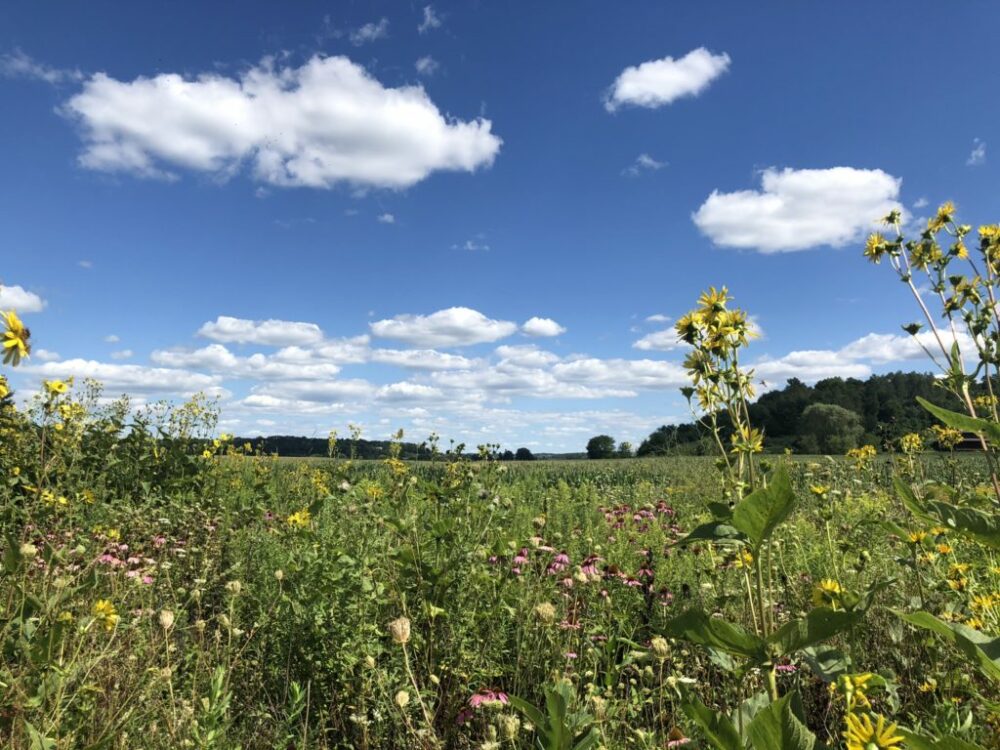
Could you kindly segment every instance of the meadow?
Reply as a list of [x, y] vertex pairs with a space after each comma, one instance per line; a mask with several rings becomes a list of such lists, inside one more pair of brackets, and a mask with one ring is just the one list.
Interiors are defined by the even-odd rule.
[[[691, 398], [720, 449], [715, 458], [513, 463], [441, 453], [424, 462], [354, 460], [349, 454], [303, 462], [262, 455], [216, 431], [217, 411], [204, 399], [134, 408], [126, 399], [104, 400], [97, 384], [46, 381], [36, 395], [15, 405], [5, 385], [0, 393], [0, 509], [3, 532], [0, 584], [0, 738], [11, 748], [536, 748], [547, 749], [703, 747], [726, 749], [1000, 748], [1000, 523], [995, 449], [1000, 440], [995, 399], [972, 403], [965, 371], [944, 377], [970, 404], [969, 415], [926, 405], [946, 426], [834, 457], [761, 455], [764, 437], [746, 419], [754, 383], [737, 356], [750, 335], [748, 318], [722, 290], [709, 290], [677, 329], [690, 346]], [[27, 331], [8, 313], [3, 343], [12, 366], [27, 352]], [[914, 255], [914, 248], [878, 236], [869, 253]], [[982, 451], [955, 453], [963, 431], [982, 436]], [[1000, 243], [1000, 230], [984, 239], [988, 262]]]

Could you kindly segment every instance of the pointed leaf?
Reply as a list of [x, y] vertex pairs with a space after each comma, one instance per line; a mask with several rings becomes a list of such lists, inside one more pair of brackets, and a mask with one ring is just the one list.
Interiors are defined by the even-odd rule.
[[972, 432], [984, 435], [991, 444], [1000, 444], [1000, 425], [988, 420], [973, 417], [937, 406], [918, 396], [917, 401], [929, 412], [950, 427], [967, 432]]
[[791, 708], [791, 701], [794, 693], [790, 693], [757, 713], [748, 731], [753, 750], [812, 750], [816, 745], [816, 737], [794, 714]]
[[860, 621], [865, 614], [864, 610], [835, 610], [825, 607], [811, 609], [805, 618], [789, 622], [777, 631], [769, 636], [768, 641], [776, 645], [781, 656], [787, 655], [806, 647], [820, 643], [845, 630]]
[[730, 524], [725, 522], [714, 521], [700, 525], [676, 542], [674, 546], [681, 546], [700, 541], [708, 541], [720, 544], [734, 544], [746, 542], [746, 538], [741, 532]]
[[744, 744], [733, 722], [725, 715], [706, 706], [693, 693], [687, 695], [682, 707], [684, 712], [701, 730], [709, 744], [717, 750], [743, 750]]
[[758, 489], [743, 499], [734, 509], [731, 523], [748, 538], [756, 550], [788, 516], [794, 508], [796, 498], [786, 470], [783, 466], [776, 473], [770, 484], [765, 488]]
[[690, 609], [667, 623], [666, 630], [671, 636], [684, 639], [696, 644], [721, 650], [739, 656], [760, 662], [766, 661], [765, 645], [764, 641], [739, 626], [710, 616], [700, 609]]
[[980, 632], [962, 624], [945, 622], [926, 612], [920, 611], [909, 614], [893, 610], [896, 615], [905, 621], [922, 628], [928, 629], [937, 634], [956, 647], [978, 668], [981, 673], [995, 681], [1000, 681], [1000, 637], [992, 639]]

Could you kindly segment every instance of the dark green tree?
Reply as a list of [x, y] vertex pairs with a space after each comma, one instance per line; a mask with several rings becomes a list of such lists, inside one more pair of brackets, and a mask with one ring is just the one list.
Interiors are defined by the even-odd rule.
[[615, 453], [615, 441], [611, 436], [605, 435], [598, 435], [590, 439], [587, 444], [586, 449], [587, 455], [589, 459], [595, 459], [612, 458]]
[[812, 452], [828, 454], [843, 454], [856, 447], [864, 431], [860, 416], [855, 412], [835, 404], [816, 403], [809, 406], [802, 412], [800, 431], [800, 450], [804, 452]]
[[519, 447], [514, 455], [514, 459], [518, 461], [531, 461], [535, 460], [535, 457], [531, 451], [526, 447]]

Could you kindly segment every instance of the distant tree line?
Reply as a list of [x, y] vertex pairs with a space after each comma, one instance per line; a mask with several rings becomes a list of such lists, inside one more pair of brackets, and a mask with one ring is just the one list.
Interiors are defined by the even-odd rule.
[[[937, 386], [933, 375], [897, 372], [883, 375], [873, 375], [866, 380], [829, 378], [810, 386], [795, 378], [788, 380], [784, 388], [763, 394], [749, 409], [751, 423], [765, 432], [765, 451], [782, 453], [787, 447], [799, 453], [842, 454], [854, 447], [870, 444], [882, 449], [903, 435], [928, 429], [936, 420], [916, 402], [917, 395], [949, 409], [963, 410], [954, 396]], [[637, 451], [637, 456], [709, 454], [715, 450], [708, 443], [704, 429], [695, 423], [661, 426], [641, 443]], [[724, 425], [729, 422], [723, 413], [720, 423]]]

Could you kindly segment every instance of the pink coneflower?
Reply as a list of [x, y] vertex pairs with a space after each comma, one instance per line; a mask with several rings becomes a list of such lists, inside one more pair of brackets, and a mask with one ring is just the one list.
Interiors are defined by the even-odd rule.
[[569, 660], [574, 660], [578, 658], [578, 656], [576, 652], [566, 652], [565, 657]]
[[141, 580], [143, 584], [149, 585], [153, 583], [154, 580], [152, 576], [148, 575], [144, 575]]
[[499, 691], [495, 691], [487, 689], [473, 694], [468, 701], [471, 708], [475, 709], [483, 705], [487, 705], [495, 703], [499, 703], [505, 705], [509, 703], [509, 699], [506, 693]]
[[518, 554], [513, 558], [512, 563], [515, 565], [522, 565], [528, 563], [529, 560], [528, 555], [528, 548], [521, 548]]
[[520, 568], [521, 567], [512, 567], [511, 572], [515, 575], [520, 576], [522, 572]]
[[133, 578], [138, 577], [139, 573], [135, 570], [130, 570], [126, 572], [126, 576], [129, 578]]
[[691, 742], [690, 738], [680, 738], [682, 739], [670, 740], [667, 743], [667, 748], [681, 747], [681, 746], [689, 744]]
[[777, 673], [793, 673], [797, 672], [798, 668], [797, 666], [790, 664], [779, 664], [774, 666]]
[[153, 543], [155, 547], [159, 548], [165, 545], [167, 540], [164, 536], [158, 535], [153, 539]]

